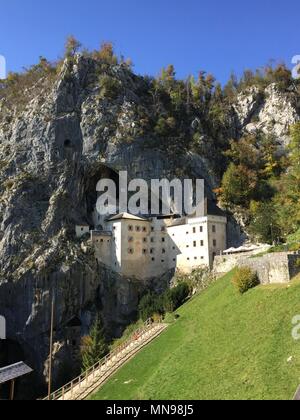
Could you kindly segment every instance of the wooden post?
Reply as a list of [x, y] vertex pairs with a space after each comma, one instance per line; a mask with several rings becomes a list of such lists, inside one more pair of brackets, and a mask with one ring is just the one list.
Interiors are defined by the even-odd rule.
[[54, 320], [54, 313], [55, 301], [54, 292], [51, 293], [53, 293], [52, 297], [51, 310], [51, 318], [50, 337], [50, 352], [48, 380], [49, 380], [48, 385], [48, 400], [50, 401], [51, 396], [52, 384], [52, 369], [53, 349], [53, 340]]
[[15, 384], [15, 380], [13, 380], [11, 381], [10, 392], [10, 401], [13, 401], [14, 400]]

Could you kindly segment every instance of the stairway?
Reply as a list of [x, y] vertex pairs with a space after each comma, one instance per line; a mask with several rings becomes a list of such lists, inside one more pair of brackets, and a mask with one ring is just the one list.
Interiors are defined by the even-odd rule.
[[[166, 329], [167, 325], [162, 323], [153, 323], [150, 320], [146, 322], [144, 327], [133, 334], [132, 338], [90, 369], [85, 373], [77, 378], [54, 393], [50, 396], [50, 400], [84, 400], [95, 391], [99, 389], [112, 375], [140, 351], [144, 347], [156, 338]], [[48, 396], [45, 400], [49, 400]]]

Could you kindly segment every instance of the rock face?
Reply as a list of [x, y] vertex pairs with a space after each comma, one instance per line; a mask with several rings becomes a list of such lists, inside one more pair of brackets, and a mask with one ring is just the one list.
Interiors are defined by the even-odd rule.
[[[108, 335], [112, 337], [121, 333], [123, 327], [134, 318], [139, 298], [145, 289], [165, 290], [173, 274], [167, 272], [164, 279], [154, 279], [148, 284], [137, 283], [135, 279], [122, 278], [97, 265], [92, 250], [84, 243], [75, 238], [75, 224], [92, 223], [91, 215], [96, 199], [96, 184], [102, 176], [116, 177], [119, 170], [127, 170], [130, 178], [143, 178], [147, 180], [166, 177], [205, 178], [208, 195], [213, 196], [212, 190], [219, 185], [220, 179], [215, 170], [213, 159], [173, 145], [171, 138], [165, 147], [156, 143], [150, 121], [152, 112], [147, 94], [147, 79], [136, 76], [124, 65], [112, 66], [111, 73], [118, 82], [119, 92], [110, 99], [102, 97], [99, 82], [103, 76], [98, 74], [96, 63], [90, 58], [78, 54], [74, 59], [65, 61], [58, 76], [50, 83], [42, 83], [22, 108], [8, 107], [5, 99], [0, 99], [0, 313], [6, 317], [9, 338], [22, 346], [26, 359], [35, 369], [39, 385], [45, 381], [49, 344], [50, 304], [52, 291], [56, 295], [55, 314], [55, 386], [74, 374], [68, 362], [79, 343], [69, 343], [68, 322], [76, 316], [81, 320], [80, 334], [87, 333], [96, 311], [102, 311]], [[298, 119], [297, 113], [288, 97], [284, 97], [271, 85], [263, 95], [255, 89], [240, 96], [234, 108], [229, 133], [259, 130], [274, 132], [283, 144], [287, 141], [288, 125]], [[241, 234], [232, 221], [229, 234], [229, 245], [239, 244]], [[202, 122], [195, 116], [189, 130], [198, 129]], [[202, 138], [207, 139], [204, 131]]]
[[277, 139], [281, 146], [285, 147], [289, 141], [289, 127], [299, 121], [299, 115], [297, 111], [295, 96], [291, 93], [282, 93], [275, 84], [271, 84], [263, 92], [257, 87], [253, 87], [238, 96], [237, 102], [234, 106], [234, 110], [236, 114], [237, 122], [238, 127], [241, 133], [257, 133], [262, 132], [269, 135], [272, 134]]

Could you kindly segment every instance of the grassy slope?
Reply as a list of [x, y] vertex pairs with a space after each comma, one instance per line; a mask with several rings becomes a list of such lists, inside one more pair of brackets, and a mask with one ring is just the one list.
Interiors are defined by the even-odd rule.
[[[291, 320], [296, 314], [300, 314], [300, 282], [296, 281], [290, 286], [261, 286], [241, 296], [236, 293], [230, 282], [230, 273], [201, 295], [196, 297], [178, 311], [180, 319], [170, 326], [164, 334], [145, 349], [120, 370], [92, 399], [130, 400], [137, 399], [291, 399], [300, 381], [300, 342], [294, 341], [291, 335], [292, 327]], [[293, 355], [292, 363], [286, 360]]]

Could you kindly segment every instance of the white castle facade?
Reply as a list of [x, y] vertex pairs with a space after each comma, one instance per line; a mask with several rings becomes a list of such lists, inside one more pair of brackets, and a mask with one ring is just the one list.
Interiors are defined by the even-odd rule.
[[[226, 230], [227, 224], [227, 218], [215, 205], [212, 212], [206, 206], [205, 216], [201, 217], [179, 217], [174, 215], [153, 217], [146, 218], [123, 213], [101, 220], [95, 211], [94, 224], [99, 227], [91, 232], [91, 240], [94, 247], [97, 260], [119, 274], [130, 277], [134, 277], [142, 280], [160, 276], [173, 269], [186, 273], [203, 266], [208, 267], [212, 266], [214, 258], [227, 248]], [[85, 235], [89, 232], [89, 226], [76, 226], [76, 232], [78, 237]]]

